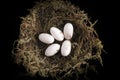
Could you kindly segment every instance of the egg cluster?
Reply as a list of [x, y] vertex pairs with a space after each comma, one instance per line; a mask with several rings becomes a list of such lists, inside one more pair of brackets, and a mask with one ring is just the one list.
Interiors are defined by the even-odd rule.
[[[45, 51], [45, 55], [48, 56], [52, 56], [56, 54], [60, 49], [61, 47], [61, 55], [64, 56], [68, 56], [70, 54], [71, 50], [71, 44], [70, 39], [72, 38], [73, 34], [73, 25], [70, 23], [66, 23], [64, 26], [63, 32], [59, 29], [55, 27], [51, 27], [50, 30], [50, 34], [46, 33], [41, 33], [38, 38], [39, 38], [40, 41], [47, 44], [50, 44], [46, 50]], [[63, 41], [61, 46], [60, 48], [60, 44], [56, 43], [54, 43], [55, 40], [59, 41]], [[65, 41], [64, 39], [65, 37]]]

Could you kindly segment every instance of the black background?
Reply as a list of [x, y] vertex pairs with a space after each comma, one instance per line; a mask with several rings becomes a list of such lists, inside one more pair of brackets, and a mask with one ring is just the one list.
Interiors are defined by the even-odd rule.
[[[98, 19], [98, 23], [95, 26], [95, 28], [99, 35], [100, 40], [102, 40], [104, 47], [104, 48], [107, 52], [107, 54], [104, 54], [102, 55], [103, 59], [103, 63], [104, 65], [100, 73], [99, 72], [99, 80], [115, 80], [117, 79], [118, 75], [119, 61], [118, 60], [119, 56], [117, 50], [120, 48], [116, 46], [118, 45], [119, 47], [118, 40], [119, 34], [117, 34], [115, 35], [115, 33], [118, 33], [117, 29], [119, 26], [117, 25], [118, 11], [119, 10], [115, 1], [109, 1], [109, 2], [102, 0], [68, 0], [71, 1], [74, 5], [78, 6], [87, 13], [88, 13], [88, 16], [92, 18], [91, 19], [92, 22]], [[3, 25], [1, 26], [0, 31], [1, 35], [0, 42], [0, 50], [1, 50], [0, 54], [2, 54], [1, 59], [1, 76], [2, 79], [0, 80], [6, 80], [4, 79], [8, 78], [12, 80], [37, 80], [37, 78], [32, 78], [26, 75], [27, 76], [22, 77], [23, 74], [24, 76], [24, 68], [19, 67], [15, 64], [13, 62], [11, 56], [12, 45], [15, 39], [16, 40], [18, 38], [19, 32], [19, 27], [21, 23], [21, 21], [20, 17], [25, 16], [30, 13], [29, 12], [27, 9], [29, 9], [33, 7], [36, 1], [37, 0], [15, 0], [13, 1], [8, 1], [2, 2], [3, 5], [1, 6], [2, 10], [1, 13], [3, 13], [2, 20]], [[46, 78], [39, 78], [40, 80], [43, 79], [43, 80]], [[98, 79], [94, 79], [97, 80], [98, 80]], [[118, 54], [118, 58], [117, 56]], [[117, 35], [117, 38], [116, 36]]]

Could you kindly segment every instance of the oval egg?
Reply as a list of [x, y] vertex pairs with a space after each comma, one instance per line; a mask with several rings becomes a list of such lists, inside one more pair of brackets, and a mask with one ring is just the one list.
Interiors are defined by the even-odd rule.
[[38, 38], [39, 38], [40, 41], [47, 44], [50, 44], [54, 42], [54, 40], [53, 36], [52, 36], [49, 34], [45, 33], [41, 33]]
[[68, 40], [72, 38], [73, 34], [73, 25], [70, 23], [66, 23], [64, 27], [64, 31], [63, 29], [65, 39], [69, 39]]
[[64, 36], [61, 30], [55, 27], [51, 27], [50, 30], [50, 32], [55, 39], [59, 41], [62, 41], [64, 38]]
[[61, 55], [64, 56], [68, 56], [70, 54], [71, 50], [71, 42], [69, 40], [65, 40], [62, 44], [61, 49]]
[[45, 55], [48, 56], [52, 56], [56, 54], [59, 50], [60, 49], [60, 45], [55, 43], [56, 44], [52, 44], [49, 46], [48, 47], [45, 51]]

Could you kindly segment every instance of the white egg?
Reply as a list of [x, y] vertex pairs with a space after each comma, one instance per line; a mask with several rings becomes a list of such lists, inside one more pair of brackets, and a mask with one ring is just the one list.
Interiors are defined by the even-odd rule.
[[64, 31], [63, 29], [65, 39], [69, 39], [68, 40], [72, 38], [73, 34], [73, 25], [70, 23], [66, 23], [64, 27]]
[[38, 38], [39, 38], [40, 41], [47, 44], [50, 44], [54, 42], [54, 37], [49, 34], [45, 33], [41, 33]]
[[56, 43], [55, 44], [51, 44], [50, 47], [49, 45], [45, 52], [45, 55], [48, 56], [52, 56], [56, 54], [59, 50], [60, 49], [60, 45]]
[[51, 27], [50, 30], [50, 32], [55, 39], [59, 41], [62, 41], [64, 38], [64, 36], [61, 30], [55, 27]]
[[61, 55], [64, 56], [68, 56], [70, 54], [71, 50], [71, 42], [69, 40], [65, 40], [62, 44], [61, 49]]

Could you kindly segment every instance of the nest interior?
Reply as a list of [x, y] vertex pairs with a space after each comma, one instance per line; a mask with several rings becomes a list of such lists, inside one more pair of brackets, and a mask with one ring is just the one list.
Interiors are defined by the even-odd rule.
[[[96, 22], [96, 20], [94, 23], [90, 22], [89, 18], [88, 18], [86, 13], [73, 5], [69, 2], [68, 1], [56, 0], [45, 0], [47, 1], [43, 1], [36, 3], [36, 4], [30, 11], [30, 15], [29, 13], [26, 17], [22, 17], [22, 22], [20, 26], [20, 32], [19, 39], [15, 41], [16, 45], [13, 50], [13, 54], [16, 62], [18, 64], [22, 64], [30, 74], [34, 75], [37, 73], [42, 76], [46, 77], [47, 76], [56, 76], [58, 75], [64, 77], [70, 75], [75, 70], [80, 73], [82, 74], [82, 73], [86, 72], [86, 68], [89, 68], [90, 65], [89, 60], [96, 60], [96, 59], [102, 62], [101, 57], [101, 51], [103, 47], [97, 33], [96, 32], [93, 27]], [[50, 46], [39, 41], [38, 36], [41, 33], [50, 33], [50, 28], [54, 26], [58, 28], [62, 31], [63, 31], [64, 24], [68, 22], [69, 22], [73, 24], [74, 28], [74, 32], [73, 36], [71, 40], [72, 46], [72, 50], [69, 56], [65, 57], [61, 56], [59, 51], [56, 55], [55, 55], [51, 57], [46, 57], [44, 53], [46, 48]], [[61, 42], [55, 41], [56, 43], [60, 43], [61, 45]], [[82, 66], [85, 65], [87, 66]]]

